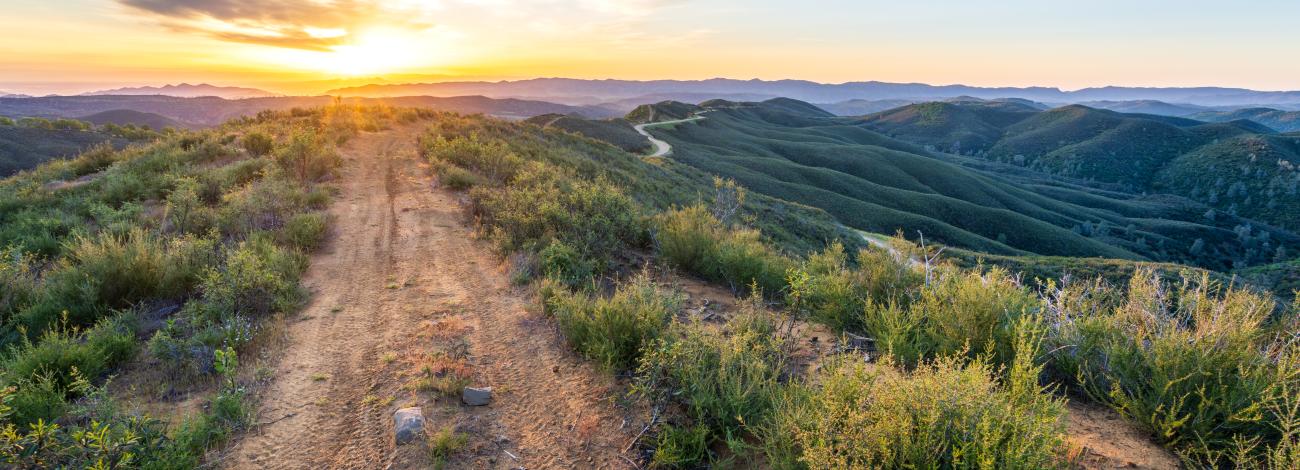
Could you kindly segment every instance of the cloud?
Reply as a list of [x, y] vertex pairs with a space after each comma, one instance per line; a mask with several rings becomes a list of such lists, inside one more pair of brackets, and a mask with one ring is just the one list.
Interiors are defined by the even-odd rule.
[[644, 19], [666, 6], [680, 3], [685, 0], [224, 0], [115, 0], [120, 4], [145, 15], [165, 27], [179, 32], [206, 35], [220, 40], [313, 51], [329, 51], [349, 43], [367, 28], [378, 26], [415, 32], [426, 32], [433, 29], [435, 17], [460, 30], [477, 30], [488, 34], [484, 39], [500, 36], [502, 26], [507, 25], [519, 32], [527, 31], [545, 37], [594, 36], [615, 44], [644, 40], [643, 35], [636, 33]]
[[[368, 25], [383, 24], [396, 28], [419, 30], [431, 28], [433, 24], [428, 20], [430, 3], [400, 2], [405, 6], [393, 7], [391, 2], [356, 0], [117, 0], [121, 4], [150, 16], [164, 26], [177, 31], [204, 34], [222, 40], [308, 50], [329, 50], [334, 46], [347, 43], [349, 35]], [[332, 34], [320, 34], [324, 30]]]

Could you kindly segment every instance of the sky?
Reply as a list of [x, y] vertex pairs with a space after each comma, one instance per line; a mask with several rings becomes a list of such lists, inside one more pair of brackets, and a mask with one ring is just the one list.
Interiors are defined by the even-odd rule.
[[1069, 89], [1097, 86], [1230, 86], [1269, 90], [1300, 90], [1300, 1], [1103, 0], [894, 1], [866, 0], [427, 0], [0, 0], [0, 92], [37, 94], [85, 92], [110, 87], [190, 82], [259, 87], [282, 93], [306, 93], [361, 83], [556, 77], [633, 79], [785, 78], [834, 83], [869, 80], [988, 86], [1052, 86]]

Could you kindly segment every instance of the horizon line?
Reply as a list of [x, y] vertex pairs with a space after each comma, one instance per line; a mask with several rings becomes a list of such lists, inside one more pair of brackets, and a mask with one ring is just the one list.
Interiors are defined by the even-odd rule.
[[[661, 78], [639, 79], [615, 78], [578, 78], [570, 76], [543, 76], [498, 78], [469, 76], [462, 78], [434, 75], [429, 75], [429, 80], [384, 83], [385, 76], [367, 77], [375, 82], [353, 85], [338, 86], [331, 89], [360, 88], [370, 86], [397, 86], [430, 85], [453, 83], [477, 83], [494, 84], [523, 82], [537, 80], [565, 80], [599, 82], [623, 82], [638, 83], [661, 82], [703, 82], [721, 80], [744, 82], [801, 82], [818, 85], [833, 86], [861, 84], [914, 85], [936, 87], [963, 87], [984, 89], [1044, 90], [1065, 93], [1112, 88], [1141, 89], [1190, 89], [1211, 88], [1268, 93], [1283, 93], [1300, 92], [1300, 87], [1289, 89], [1264, 89], [1218, 84], [1186, 85], [1133, 85], [1113, 84], [1071, 88], [1048, 85], [975, 85], [960, 82], [932, 83], [916, 81], [888, 81], [869, 79], [837, 82], [797, 78], [736, 78], [721, 76], [697, 79], [685, 78]], [[55, 93], [28, 94], [33, 97], [86, 95], [121, 88], [157, 88], [182, 85], [251, 88], [286, 96], [316, 96], [311, 94], [283, 93], [263, 88], [273, 88], [272, 84], [301, 84], [320, 81], [341, 81], [356, 80], [343, 77], [330, 77], [313, 80], [274, 80], [268, 81], [253, 79], [243, 81], [202, 79], [198, 80], [183, 79], [174, 81], [106, 82], [99, 84], [83, 81], [0, 81], [0, 93], [27, 94], [17, 90], [33, 86], [83, 85], [87, 91], [63, 91]], [[395, 74], [406, 79], [414, 79], [420, 74]]]

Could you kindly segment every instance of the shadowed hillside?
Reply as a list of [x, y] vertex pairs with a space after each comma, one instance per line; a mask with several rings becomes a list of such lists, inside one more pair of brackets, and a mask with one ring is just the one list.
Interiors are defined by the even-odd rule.
[[16, 120], [0, 116], [0, 177], [8, 176], [20, 171], [30, 169], [49, 160], [71, 157], [100, 145], [106, 145], [112, 148], [120, 148], [134, 141], [145, 141], [158, 136], [154, 131], [130, 125], [121, 126], [114, 124], [96, 127], [89, 122], [69, 119], [48, 120], [39, 118], [27, 118]]

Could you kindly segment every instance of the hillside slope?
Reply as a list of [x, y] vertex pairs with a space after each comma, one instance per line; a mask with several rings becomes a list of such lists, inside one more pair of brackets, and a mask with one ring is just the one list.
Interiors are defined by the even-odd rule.
[[124, 109], [118, 109], [94, 113], [77, 119], [97, 125], [113, 124], [118, 125], [125, 125], [146, 126], [151, 129], [160, 130], [171, 127], [176, 129], [187, 128], [191, 126], [171, 118], [157, 114]]
[[931, 102], [901, 107], [869, 115], [863, 118], [864, 125], [878, 132], [907, 141], [918, 143], [957, 154], [968, 150], [981, 150], [989, 148], [1000, 139], [1004, 128], [1037, 113], [1038, 109], [1017, 103], [983, 102]]
[[1190, 118], [1211, 122], [1223, 122], [1243, 119], [1255, 122], [1282, 133], [1300, 131], [1300, 111], [1286, 111], [1269, 108], [1246, 108], [1229, 111], [1205, 111], [1189, 115]]
[[[1073, 105], [1036, 113], [1006, 126], [970, 118], [984, 107], [978, 104], [924, 103], [866, 117], [863, 124], [907, 141], [1007, 163], [1050, 174], [1091, 181], [1132, 194], [1163, 192], [1190, 198], [1222, 212], [1258, 220], [1292, 230], [1300, 229], [1300, 196], [1296, 195], [1300, 177], [1295, 165], [1300, 164], [1300, 140], [1293, 135], [1279, 135], [1257, 122], [1240, 119], [1209, 123], [1183, 118], [1138, 114], [1127, 114]], [[892, 115], [920, 115], [923, 110], [938, 116], [922, 120], [889, 120]], [[955, 122], [963, 125], [937, 126], [932, 122]]]
[[[920, 231], [930, 241], [1001, 255], [1049, 255], [1138, 259], [1189, 263], [1220, 270], [1238, 263], [1265, 262], [1275, 244], [1293, 245], [1300, 239], [1292, 232], [1225, 215], [1211, 221], [1203, 217], [1208, 208], [1185, 199], [1102, 191], [1028, 172], [1007, 171], [1012, 167], [979, 167], [957, 157], [931, 153], [910, 144], [867, 130], [859, 121], [791, 111], [788, 107], [753, 102], [745, 106], [710, 108], [704, 120], [655, 131], [655, 135], [671, 143], [675, 159], [708, 172], [732, 178], [756, 192], [825, 209], [849, 227], [882, 233], [903, 229], [910, 239]], [[1018, 121], [1020, 111], [996, 112], [987, 119], [1004, 124]], [[903, 116], [912, 122], [925, 119], [923, 112]]]
[[650, 143], [634, 130], [633, 125], [625, 119], [593, 120], [582, 119], [577, 117], [555, 114], [545, 114], [526, 119], [526, 123], [533, 124], [546, 128], [554, 128], [575, 133], [594, 139], [610, 143], [626, 151], [638, 154], [648, 152], [651, 148]]
[[94, 131], [47, 129], [0, 125], [0, 177], [8, 176], [20, 171], [30, 169], [48, 160], [75, 156], [97, 145], [106, 143], [115, 147], [125, 146], [128, 140], [105, 133]]

